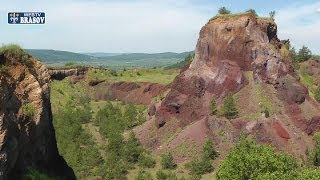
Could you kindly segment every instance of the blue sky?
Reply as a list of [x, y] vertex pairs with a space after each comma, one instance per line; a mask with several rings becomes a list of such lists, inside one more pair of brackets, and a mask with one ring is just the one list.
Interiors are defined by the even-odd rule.
[[[192, 50], [195, 48], [199, 32], [201, 28], [209, 19], [215, 15], [219, 7], [225, 6], [233, 12], [239, 12], [244, 11], [250, 8], [256, 9], [259, 15], [264, 16], [268, 16], [268, 12], [274, 10], [277, 12], [276, 17], [276, 21], [278, 25], [278, 32], [280, 39], [290, 39], [294, 46], [298, 48], [305, 44], [314, 52], [320, 54], [320, 0], [306, 0], [302, 1], [294, 0], [270, 0], [266, 1], [254, 0], [243, 0], [239, 1], [231, 0], [121, 0], [57, 0], [53, 1], [33, 0], [26, 1], [18, 0], [0, 0], [1, 5], [0, 10], [0, 44], [17, 43], [26, 48], [32, 48], [65, 50], [79, 52], [145, 52], [149, 53], [160, 52], [180, 52]], [[45, 25], [8, 25], [6, 16], [9, 11], [45, 11], [47, 17]]]

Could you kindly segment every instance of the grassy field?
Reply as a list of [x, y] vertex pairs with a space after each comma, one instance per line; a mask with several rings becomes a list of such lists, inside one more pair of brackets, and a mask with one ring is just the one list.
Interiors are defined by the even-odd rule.
[[101, 70], [89, 70], [88, 75], [88, 79], [113, 81], [117, 82], [118, 81], [139, 82], [147, 82], [163, 84], [165, 85], [171, 83], [174, 79], [179, 73], [179, 70], [174, 70], [152, 69], [124, 69], [122, 70], [117, 71]]

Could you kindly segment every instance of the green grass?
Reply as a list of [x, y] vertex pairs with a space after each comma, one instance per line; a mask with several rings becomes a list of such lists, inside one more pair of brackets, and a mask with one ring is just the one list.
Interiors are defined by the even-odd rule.
[[125, 70], [114, 72], [115, 71], [105, 70], [89, 70], [88, 75], [88, 79], [97, 80], [104, 80], [116, 82], [122, 81], [135, 82], [147, 82], [163, 84], [165, 85], [171, 83], [174, 79], [179, 73], [179, 70], [173, 70], [153, 69], [128, 69], [130, 70]]
[[312, 97], [314, 96], [314, 93], [317, 87], [315, 84], [315, 81], [313, 77], [307, 74], [309, 73], [305, 72], [308, 71], [304, 68], [301, 68], [300, 71], [300, 79], [301, 83], [307, 87]]
[[8, 68], [6, 66], [2, 65], [0, 65], [0, 73], [7, 73], [8, 72]]

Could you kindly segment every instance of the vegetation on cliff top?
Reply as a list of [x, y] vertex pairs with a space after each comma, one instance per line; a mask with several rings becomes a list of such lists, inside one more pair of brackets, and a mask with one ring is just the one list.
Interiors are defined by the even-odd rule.
[[0, 53], [8, 58], [10, 58], [18, 61], [23, 64], [27, 65], [28, 67], [32, 67], [33, 63], [30, 59], [31, 56], [26, 52], [19, 46], [14, 44], [8, 44], [10, 45], [5, 45], [0, 48]]

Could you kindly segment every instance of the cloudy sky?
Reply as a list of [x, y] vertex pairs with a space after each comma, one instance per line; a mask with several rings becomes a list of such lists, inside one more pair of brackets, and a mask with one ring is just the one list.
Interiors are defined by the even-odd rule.
[[[270, 11], [275, 10], [280, 39], [291, 39], [291, 42], [298, 48], [304, 45], [308, 46], [314, 52], [320, 54], [320, 0], [270, 0], [266, 1], [254, 0], [243, 0], [239, 1], [231, 0], [56, 0], [51, 2], [40, 0], [0, 0], [1, 5], [0, 10], [0, 44], [16, 43], [25, 48], [52, 49], [80, 52], [145, 52], [149, 53], [160, 52], [180, 52], [194, 50], [200, 28], [212, 17], [216, 14], [219, 7], [224, 6], [234, 12], [240, 12], [252, 8], [256, 10], [260, 16], [267, 16]], [[46, 25], [11, 25], [7, 24], [7, 12], [15, 12], [42, 11], [46, 13]]]

